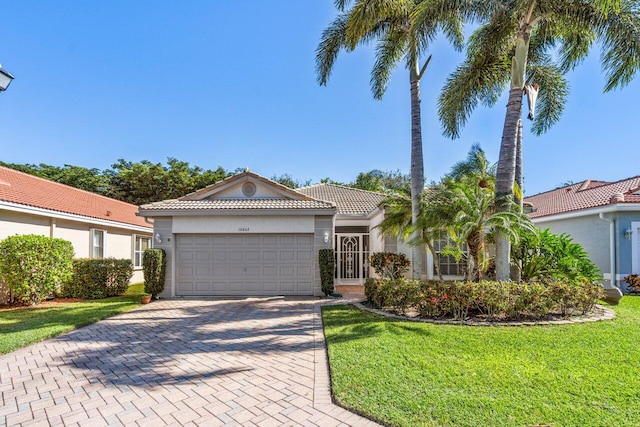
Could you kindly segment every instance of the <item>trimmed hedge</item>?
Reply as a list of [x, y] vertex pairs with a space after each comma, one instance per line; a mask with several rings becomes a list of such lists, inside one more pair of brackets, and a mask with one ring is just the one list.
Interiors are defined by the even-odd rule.
[[62, 296], [69, 297], [88, 299], [98, 299], [121, 295], [127, 290], [131, 278], [133, 274], [133, 265], [129, 259], [123, 259], [106, 258], [102, 259], [77, 259], [73, 261], [73, 278], [64, 284], [62, 291]]
[[334, 249], [330, 248], [324, 248], [319, 250], [319, 263], [321, 283], [321, 288], [324, 294], [328, 295], [334, 292], [335, 261]]
[[365, 283], [365, 296], [372, 306], [397, 313], [404, 314], [412, 311], [425, 318], [450, 318], [458, 320], [466, 319], [472, 316], [495, 320], [541, 319], [550, 314], [558, 314], [565, 316], [589, 313], [602, 296], [602, 286], [588, 280], [551, 280], [547, 282], [536, 282], [526, 283], [483, 281], [479, 282], [439, 281], [423, 282], [403, 279], [393, 280], [367, 279]]
[[158, 295], [163, 292], [165, 283], [166, 261], [166, 252], [162, 249], [148, 249], [144, 251], [143, 258], [144, 280], [144, 288], [145, 292], [151, 294], [154, 298]]
[[371, 266], [380, 278], [389, 279], [398, 279], [402, 277], [405, 272], [410, 268], [410, 261], [404, 254], [391, 252], [377, 252], [372, 254], [369, 258]]
[[35, 304], [47, 297], [59, 291], [62, 284], [68, 280], [72, 272], [72, 261], [74, 254], [73, 245], [66, 240], [36, 235], [15, 235], [7, 238], [0, 243], [0, 280], [6, 283], [12, 292], [15, 300], [20, 301], [24, 304]]

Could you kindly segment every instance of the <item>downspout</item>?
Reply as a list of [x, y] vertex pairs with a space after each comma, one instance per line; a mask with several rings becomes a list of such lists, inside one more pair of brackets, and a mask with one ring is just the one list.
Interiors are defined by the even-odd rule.
[[616, 285], [615, 241], [615, 220], [604, 217], [604, 213], [600, 211], [599, 216], [600, 219], [609, 223], [609, 242], [610, 246], [609, 250], [610, 254], [610, 264], [611, 274], [610, 287], [608, 288], [604, 285], [605, 300], [617, 303], [622, 297], [622, 293]]

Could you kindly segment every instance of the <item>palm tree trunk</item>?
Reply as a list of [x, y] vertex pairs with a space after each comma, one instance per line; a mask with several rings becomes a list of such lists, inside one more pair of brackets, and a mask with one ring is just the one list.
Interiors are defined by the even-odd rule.
[[[421, 195], [424, 189], [424, 171], [421, 126], [420, 93], [419, 64], [416, 57], [410, 70], [411, 115], [411, 182], [412, 222], [412, 226], [416, 227], [421, 211]], [[422, 278], [425, 249], [423, 245], [416, 245], [412, 251], [412, 277], [419, 280]]]
[[522, 119], [519, 118], [517, 128], [516, 151], [515, 180], [515, 181], [518, 186], [520, 191], [515, 197], [515, 202], [520, 205], [520, 208], [522, 211], [523, 207], [524, 188], [523, 183], [523, 162], [522, 143], [523, 139], [522, 132]]
[[[520, 119], [522, 107], [522, 88], [515, 87], [510, 90], [504, 126], [497, 169], [495, 192], [496, 202], [496, 212], [503, 212], [508, 211], [513, 198], [513, 185], [515, 177], [516, 151], [516, 147], [518, 120]], [[510, 278], [510, 240], [504, 233], [496, 232], [496, 280], [501, 281], [508, 281]]]
[[442, 275], [441, 272], [439, 264], [438, 256], [431, 242], [429, 241], [428, 240], [426, 244], [433, 257], [434, 267], [436, 274], [441, 281], [444, 280]]

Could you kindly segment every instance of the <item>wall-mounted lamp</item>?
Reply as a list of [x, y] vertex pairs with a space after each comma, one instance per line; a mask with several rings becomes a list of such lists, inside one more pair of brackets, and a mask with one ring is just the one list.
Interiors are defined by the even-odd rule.
[[633, 234], [633, 231], [631, 227], [630, 227], [626, 229], [624, 233], [624, 237], [627, 239], [631, 239]]
[[157, 232], [154, 237], [155, 237], [155, 242], [159, 244], [162, 243], [162, 238], [159, 232]]
[[325, 231], [324, 234], [324, 241], [325, 243], [329, 243], [329, 241], [330, 235], [328, 231]]

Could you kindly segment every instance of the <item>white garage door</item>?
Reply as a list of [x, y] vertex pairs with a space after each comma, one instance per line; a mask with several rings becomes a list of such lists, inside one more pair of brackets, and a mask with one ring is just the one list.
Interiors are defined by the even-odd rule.
[[209, 235], [177, 235], [176, 296], [217, 296], [234, 295], [245, 296], [284, 295], [313, 295], [312, 234], [260, 235], [226, 235], [213, 234]]

